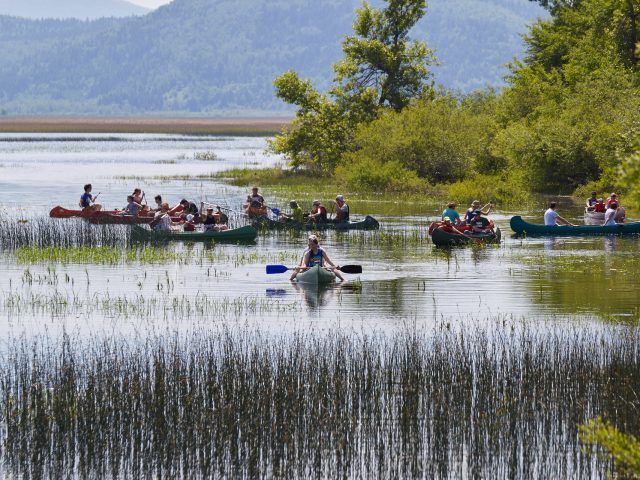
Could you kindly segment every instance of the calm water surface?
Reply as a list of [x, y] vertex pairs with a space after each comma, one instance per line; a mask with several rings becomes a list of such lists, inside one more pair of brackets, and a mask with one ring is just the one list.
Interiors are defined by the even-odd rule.
[[[262, 234], [254, 245], [169, 245], [165, 247], [180, 252], [183, 260], [169, 264], [129, 263], [115, 266], [74, 264], [21, 264], [10, 251], [1, 252], [0, 313], [9, 320], [1, 327], [14, 333], [69, 330], [87, 334], [102, 330], [139, 333], [157, 329], [187, 329], [202, 324], [256, 322], [276, 330], [312, 325], [318, 328], [386, 329], [415, 324], [428, 324], [455, 319], [477, 323], [504, 316], [542, 321], [625, 321], [638, 318], [640, 244], [637, 238], [567, 238], [513, 239], [507, 222], [514, 213], [541, 222], [542, 203], [539, 212], [496, 211], [492, 217], [504, 232], [502, 245], [446, 251], [433, 247], [423, 230], [440, 205], [425, 205], [424, 216], [390, 217], [369, 212], [352, 212], [355, 218], [371, 213], [381, 220], [381, 232], [326, 233], [323, 243], [333, 260], [341, 264], [362, 264], [363, 275], [348, 276], [345, 283], [318, 290], [290, 283], [287, 274], [265, 275], [265, 263], [294, 265], [304, 246], [305, 235]], [[55, 205], [75, 208], [84, 183], [91, 182], [105, 208], [122, 208], [134, 187], [143, 188], [150, 198], [159, 193], [172, 204], [183, 197], [219, 203], [236, 212], [248, 192], [212, 180], [188, 179], [230, 168], [271, 166], [283, 160], [264, 153], [266, 138], [153, 135], [10, 135], [0, 135], [0, 216], [37, 222]], [[580, 222], [581, 208], [566, 201], [561, 213]], [[287, 201], [266, 196], [272, 205], [285, 206]], [[203, 161], [196, 157], [213, 152], [217, 160]], [[381, 234], [396, 237], [394, 242], [382, 241]]]

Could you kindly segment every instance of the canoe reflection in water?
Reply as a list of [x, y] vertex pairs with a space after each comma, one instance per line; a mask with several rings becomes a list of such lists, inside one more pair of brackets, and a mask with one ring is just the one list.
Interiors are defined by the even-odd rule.
[[329, 304], [334, 296], [336, 291], [339, 287], [335, 284], [321, 285], [306, 284], [306, 283], [291, 282], [291, 284], [296, 291], [303, 295], [305, 302], [310, 309], [315, 309]]

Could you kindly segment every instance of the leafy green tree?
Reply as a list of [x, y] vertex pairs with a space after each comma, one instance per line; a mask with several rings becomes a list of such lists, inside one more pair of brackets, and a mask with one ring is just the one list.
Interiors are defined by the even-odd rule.
[[626, 478], [640, 479], [640, 441], [632, 435], [627, 435], [621, 432], [610, 424], [598, 417], [591, 420], [580, 428], [580, 438], [585, 443], [598, 446], [602, 448], [606, 454], [614, 459], [616, 471], [621, 474]]
[[433, 52], [422, 42], [409, 41], [408, 33], [425, 12], [426, 0], [385, 0], [387, 5], [381, 9], [374, 8], [365, 2], [362, 8], [357, 10], [353, 36], [347, 37], [343, 43], [344, 58], [334, 66], [335, 77], [333, 85], [326, 96], [317, 92], [309, 81], [303, 80], [294, 72], [287, 72], [274, 81], [277, 96], [289, 104], [296, 105], [298, 110], [292, 127], [269, 144], [272, 151], [287, 156], [293, 167], [302, 167], [323, 174], [332, 174], [345, 152], [353, 150], [353, 137], [358, 125], [372, 121], [387, 109], [399, 111], [416, 98], [430, 95], [433, 90], [428, 66], [434, 62]]

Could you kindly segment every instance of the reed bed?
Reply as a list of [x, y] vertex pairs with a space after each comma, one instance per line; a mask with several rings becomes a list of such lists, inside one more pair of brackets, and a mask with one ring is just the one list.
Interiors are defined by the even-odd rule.
[[22, 247], [74, 247], [78, 246], [89, 247], [123, 247], [130, 243], [131, 231], [130, 227], [126, 225], [93, 225], [81, 219], [54, 219], [47, 217], [37, 217], [31, 218], [26, 221], [4, 217], [0, 219], [0, 250], [12, 250]]
[[627, 431], [640, 428], [636, 393], [640, 387], [638, 332], [634, 329], [603, 329], [555, 327], [546, 332], [514, 324], [484, 329], [449, 329], [443, 326], [433, 332], [402, 332], [395, 335], [350, 335], [333, 332], [311, 332], [278, 337], [244, 329], [202, 332], [184, 338], [176, 334], [133, 343], [110, 340], [82, 343], [68, 338], [60, 344], [20, 341], [9, 344], [0, 375], [0, 395], [3, 413], [2, 441], [5, 473], [22, 478], [343, 478], [602, 478], [609, 472], [610, 462], [591, 456], [578, 441], [578, 424], [598, 414]]
[[[196, 292], [192, 295], [169, 295], [175, 287], [170, 279], [157, 279], [156, 294], [113, 295], [108, 293], [98, 293], [88, 296], [82, 296], [76, 293], [69, 293], [65, 290], [56, 290], [48, 294], [31, 292], [10, 292], [0, 297], [0, 309], [8, 318], [13, 319], [41, 317], [60, 318], [100, 316], [104, 318], [119, 319], [134, 319], [151, 322], [164, 320], [187, 319], [214, 319], [218, 322], [232, 320], [239, 321], [257, 315], [291, 314], [302, 309], [299, 303], [259, 296], [249, 296], [237, 298], [221, 297], [212, 297], [203, 292]], [[57, 281], [49, 284], [57, 285]]]
[[239, 249], [230, 250], [222, 246], [214, 248], [193, 248], [188, 246], [184, 248], [180, 245], [159, 246], [152, 244], [141, 247], [135, 245], [130, 248], [79, 246], [62, 247], [58, 246], [26, 246], [18, 247], [13, 254], [18, 264], [31, 265], [46, 263], [115, 265], [126, 264], [161, 265], [169, 263], [183, 265], [227, 264], [236, 267], [243, 265], [295, 261], [298, 257], [297, 253], [285, 252], [262, 251]]

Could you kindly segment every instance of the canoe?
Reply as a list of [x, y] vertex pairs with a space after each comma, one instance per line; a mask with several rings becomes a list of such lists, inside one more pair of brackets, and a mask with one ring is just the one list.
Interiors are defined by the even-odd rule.
[[221, 231], [187, 232], [163, 232], [151, 230], [134, 224], [132, 227], [132, 235], [134, 239], [156, 241], [208, 241], [212, 240], [219, 241], [253, 241], [257, 236], [257, 231], [254, 227], [249, 225], [233, 229]]
[[55, 218], [70, 218], [74, 217], [89, 218], [96, 218], [107, 215], [112, 215], [120, 213], [114, 210], [110, 211], [75, 210], [67, 209], [61, 206], [57, 206], [52, 208], [49, 214], [50, 217]]
[[324, 230], [330, 229], [339, 230], [374, 230], [379, 228], [379, 222], [374, 218], [367, 215], [363, 220], [356, 222], [328, 223], [330, 222], [303, 224], [292, 221], [273, 220], [263, 216], [254, 220], [253, 224], [256, 228], [269, 229]]
[[[153, 214], [141, 214], [137, 216], [125, 215], [122, 211], [112, 210], [96, 211], [74, 210], [64, 208], [60, 206], [55, 206], [50, 212], [49, 216], [53, 218], [69, 218], [76, 217], [88, 219], [91, 223], [98, 224], [148, 224], [152, 222], [154, 218]], [[172, 221], [178, 221], [181, 217], [172, 217]]]
[[433, 243], [438, 246], [444, 247], [464, 245], [467, 245], [475, 243], [499, 243], [501, 238], [501, 231], [497, 226], [494, 231], [489, 233], [470, 233], [463, 235], [459, 235], [446, 232], [442, 229], [436, 228], [432, 231], [431, 238]]
[[519, 216], [515, 216], [510, 219], [510, 224], [513, 231], [518, 234], [526, 234], [532, 236], [540, 235], [541, 236], [578, 236], [609, 235], [613, 234], [617, 235], [636, 234], [640, 234], [640, 222], [623, 223], [609, 226], [595, 225], [557, 226], [548, 226], [540, 224], [532, 224], [525, 221]]
[[603, 212], [588, 211], [585, 207], [584, 217], [585, 223], [588, 224], [599, 224], [601, 225], [604, 221], [605, 213]]
[[336, 278], [335, 272], [330, 271], [323, 267], [315, 266], [297, 274], [296, 279], [299, 283], [303, 283], [307, 285], [325, 285], [334, 282]]

